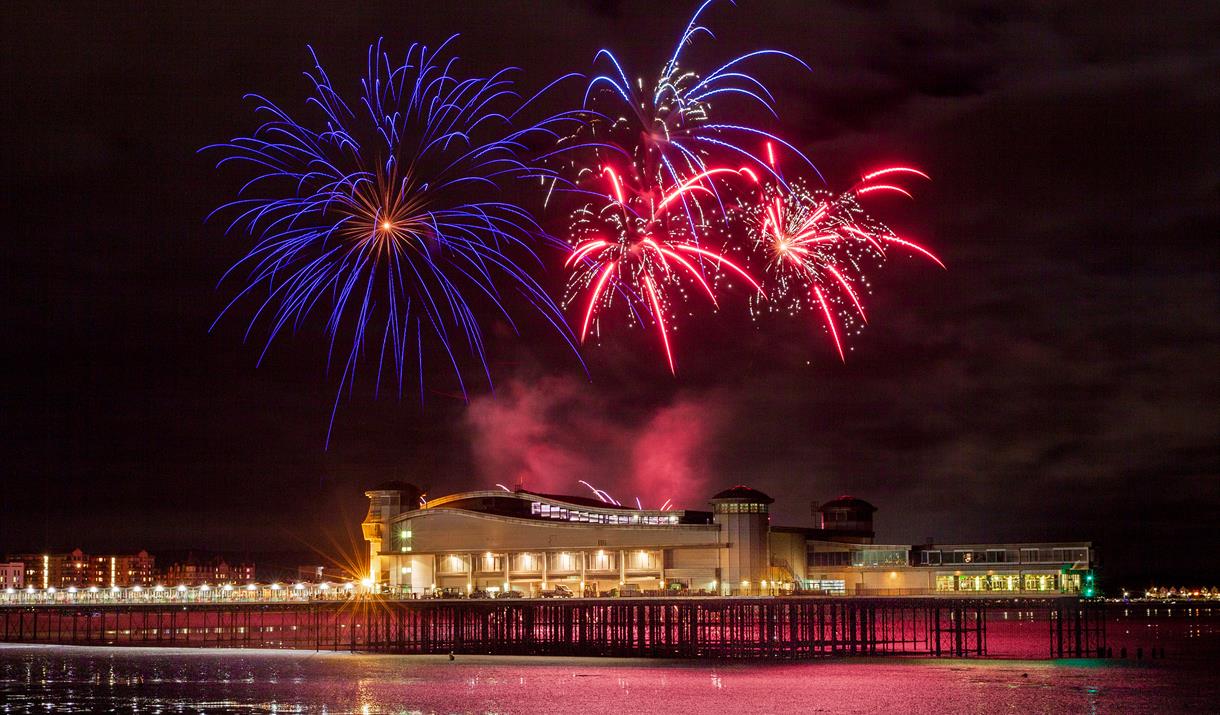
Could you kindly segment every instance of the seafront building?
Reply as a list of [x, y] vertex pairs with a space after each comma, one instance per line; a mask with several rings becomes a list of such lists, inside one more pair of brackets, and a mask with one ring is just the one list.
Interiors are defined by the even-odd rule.
[[26, 586], [44, 589], [50, 588], [91, 587], [123, 588], [137, 586], [152, 586], [156, 577], [155, 558], [144, 550], [134, 554], [89, 555], [78, 549], [64, 553], [41, 553], [9, 555], [8, 560], [22, 564], [23, 580]]
[[736, 486], [711, 496], [709, 510], [645, 510], [579, 496], [543, 494], [522, 489], [470, 491], [428, 500], [414, 485], [391, 481], [366, 492], [371, 506], [362, 526], [369, 548], [371, 581], [389, 592], [422, 595], [440, 593], [554, 595], [562, 589], [576, 595], [639, 594], [685, 591], [727, 595], [762, 595], [800, 592], [839, 595], [1013, 595], [1092, 594], [1094, 553], [1091, 542], [988, 544], [875, 544], [873, 518], [876, 508], [864, 500], [845, 496], [816, 507], [814, 527], [774, 526], [770, 520], [771, 497], [747, 486]]
[[184, 560], [170, 564], [164, 569], [160, 580], [164, 583], [174, 585], [199, 586], [205, 584], [221, 584], [230, 583], [245, 584], [255, 580], [255, 567], [253, 563], [243, 562], [230, 564], [223, 556], [214, 556], [210, 558], [200, 558], [190, 555]]
[[0, 590], [11, 588], [16, 589], [21, 589], [24, 585], [24, 576], [25, 564], [19, 561], [8, 562], [0, 563]]

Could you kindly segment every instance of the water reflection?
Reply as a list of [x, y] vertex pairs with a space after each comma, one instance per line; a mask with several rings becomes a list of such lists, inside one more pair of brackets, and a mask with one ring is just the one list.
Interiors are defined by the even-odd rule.
[[168, 712], [482, 713], [593, 712], [665, 713], [726, 710], [734, 712], [891, 711], [940, 713], [1003, 710], [1032, 711], [1205, 711], [1220, 699], [1220, 691], [1207, 660], [1123, 662], [1115, 660], [1041, 662], [896, 659], [831, 659], [814, 662], [733, 664], [666, 661], [482, 657], [380, 656], [269, 651], [174, 650], [0, 646], [0, 712], [76, 712], [87, 711]]

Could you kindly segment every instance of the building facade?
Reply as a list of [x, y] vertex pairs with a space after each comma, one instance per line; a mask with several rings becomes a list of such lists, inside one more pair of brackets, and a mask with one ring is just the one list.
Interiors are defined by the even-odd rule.
[[255, 578], [255, 567], [253, 563], [245, 563], [229, 564], [223, 557], [218, 556], [199, 560], [191, 556], [183, 561], [170, 564], [161, 575], [164, 585], [175, 586], [183, 585], [188, 587], [201, 585], [246, 584], [253, 582]]
[[89, 555], [78, 549], [65, 553], [24, 554], [10, 555], [10, 561], [22, 563], [24, 585], [44, 589], [90, 588], [121, 588], [153, 585], [156, 577], [155, 558], [143, 550], [135, 554]]
[[745, 486], [731, 487], [710, 498], [711, 511], [634, 509], [585, 497], [502, 490], [470, 491], [426, 501], [414, 485], [393, 481], [366, 492], [371, 507], [361, 527], [369, 547], [369, 578], [391, 592], [424, 595], [435, 593], [518, 592], [524, 595], [548, 594], [560, 586], [576, 595], [663, 593], [679, 590], [727, 595], [755, 595], [796, 592], [841, 595], [944, 595], [1091, 594], [1094, 555], [1091, 543], [875, 545], [872, 518], [877, 509], [864, 500], [844, 496], [815, 508], [813, 527], [781, 527], [770, 524], [771, 497]]
[[6, 562], [0, 564], [0, 590], [5, 590], [12, 589], [17, 590], [24, 587], [24, 582], [25, 564], [20, 561]]

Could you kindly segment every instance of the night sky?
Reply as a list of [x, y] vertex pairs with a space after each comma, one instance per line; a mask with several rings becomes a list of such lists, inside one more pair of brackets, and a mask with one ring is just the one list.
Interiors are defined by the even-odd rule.
[[[279, 3], [5, 4], [2, 13], [4, 303], [3, 483], [0, 487], [0, 553], [39, 549], [223, 549], [250, 552], [327, 549], [356, 539], [367, 487], [390, 478], [419, 482], [435, 494], [502, 483], [577, 494], [582, 477], [620, 496], [700, 508], [720, 488], [745, 482], [776, 497], [776, 523], [810, 524], [809, 503], [849, 493], [878, 505], [878, 542], [1093, 539], [1113, 583], [1217, 582], [1220, 554], [1214, 547], [1220, 502], [1220, 82], [1220, 7], [1214, 3], [1064, 3], [835, 3], [753, 0], [715, 7], [705, 18], [718, 37], [691, 53], [700, 65], [763, 45], [793, 51], [811, 64], [810, 73], [774, 60], [752, 66], [776, 93], [780, 121], [757, 120], [794, 141], [840, 189], [868, 170], [896, 160], [922, 167], [933, 177], [912, 202], [887, 200], [874, 213], [937, 251], [950, 270], [898, 255], [873, 275], [869, 324], [842, 364], [814, 319], [749, 319], [743, 296], [727, 297], [719, 314], [697, 299], [677, 333], [678, 377], [671, 377], [651, 333], [623, 326], [583, 351], [589, 376], [555, 334], [531, 325], [521, 339], [487, 316], [495, 394], [477, 385], [467, 406], [444, 370], [431, 371], [422, 407], [418, 395], [374, 397], [366, 380], [340, 406], [329, 451], [323, 447], [338, 376], [324, 372], [325, 344], [318, 322], [282, 340], [258, 368], [259, 339], [243, 345], [244, 313], [208, 327], [239, 285], [217, 281], [247, 245], [203, 218], [237, 188], [198, 148], [253, 131], [257, 122], [241, 95], [256, 91], [295, 109], [303, 105], [311, 43], [338, 84], [353, 92], [368, 44], [382, 35], [394, 50], [463, 33], [455, 47], [469, 72], [516, 64], [524, 87], [537, 88], [566, 71], [588, 72], [596, 49], [610, 46], [640, 74], [664, 62], [691, 9], [681, 3], [609, 2]], [[562, 255], [553, 251], [542, 279], [559, 295]], [[566, 214], [543, 213], [548, 230], [563, 231]], [[580, 95], [560, 91], [553, 108]]]

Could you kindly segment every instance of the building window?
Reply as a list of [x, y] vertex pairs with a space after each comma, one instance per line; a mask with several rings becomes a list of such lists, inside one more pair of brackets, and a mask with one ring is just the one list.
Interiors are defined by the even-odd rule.
[[465, 559], [458, 555], [449, 555], [441, 558], [438, 569], [441, 573], [448, 574], [461, 574], [466, 573], [467, 567]]
[[629, 569], [634, 570], [655, 570], [657, 567], [656, 553], [640, 550], [629, 552], [627, 564]]
[[597, 571], [613, 571], [616, 567], [614, 554], [603, 550], [599, 550], [591, 555], [588, 562], [588, 570]]
[[851, 562], [851, 554], [846, 551], [827, 551], [825, 552], [813, 552], [808, 555], [808, 565], [819, 566], [848, 566]]

